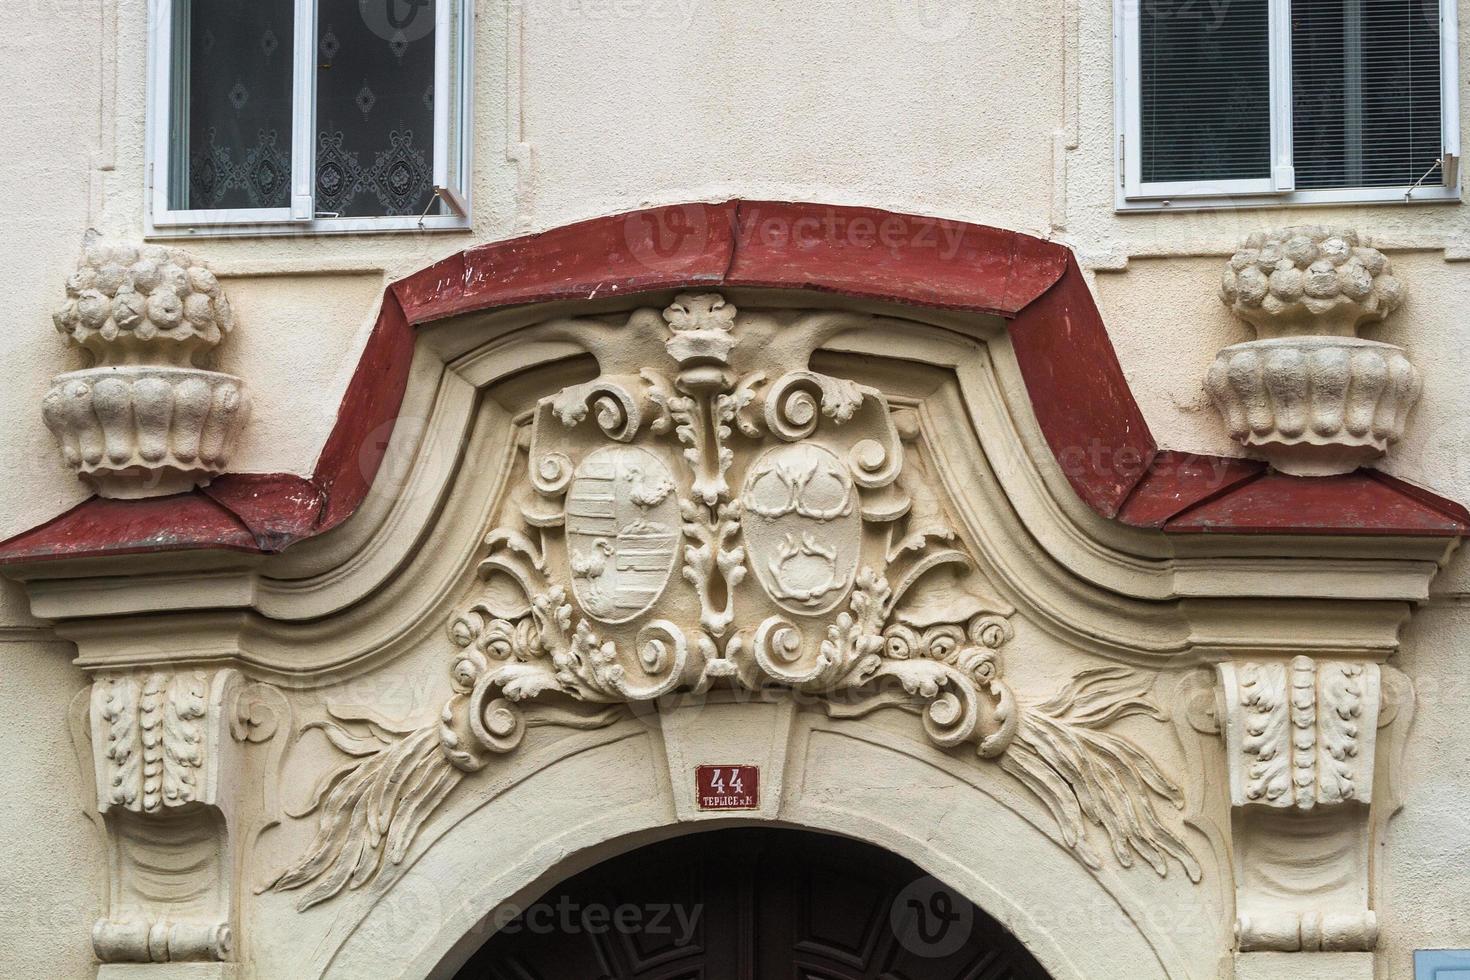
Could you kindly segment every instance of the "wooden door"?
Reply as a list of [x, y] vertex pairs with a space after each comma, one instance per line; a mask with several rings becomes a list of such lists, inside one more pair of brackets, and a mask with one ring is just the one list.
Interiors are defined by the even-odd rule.
[[458, 973], [459, 980], [1044, 980], [1047, 975], [1019, 943], [988, 916], [906, 860], [856, 840], [780, 829], [737, 829], [694, 834], [645, 847], [610, 860], [558, 885], [491, 938]]

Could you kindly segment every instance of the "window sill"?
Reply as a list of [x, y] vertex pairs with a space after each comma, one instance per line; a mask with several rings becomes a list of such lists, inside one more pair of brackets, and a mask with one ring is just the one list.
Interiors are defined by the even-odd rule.
[[1262, 209], [1289, 207], [1316, 207], [1348, 205], [1384, 205], [1457, 204], [1462, 201], [1459, 187], [1421, 186], [1406, 194], [1410, 188], [1356, 188], [1302, 191], [1270, 194], [1231, 194], [1181, 196], [1127, 197], [1119, 189], [1115, 202], [1115, 211], [1119, 213], [1215, 210]]
[[423, 218], [413, 216], [352, 218], [321, 218], [309, 221], [258, 223], [241, 223], [158, 225], [149, 220], [145, 228], [145, 239], [175, 239], [278, 237], [307, 237], [386, 234], [466, 232], [472, 230], [472, 219], [455, 215], [430, 215]]

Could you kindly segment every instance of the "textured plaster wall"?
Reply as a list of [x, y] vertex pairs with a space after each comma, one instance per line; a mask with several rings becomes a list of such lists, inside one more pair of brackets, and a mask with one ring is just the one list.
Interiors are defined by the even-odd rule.
[[1441, 599], [1421, 611], [1408, 626], [1399, 666], [1415, 680], [1417, 690], [1414, 723], [1403, 761], [1403, 808], [1390, 824], [1384, 848], [1376, 855], [1382, 935], [1379, 958], [1393, 980], [1411, 977], [1412, 950], [1470, 946], [1470, 926], [1463, 911], [1470, 906], [1470, 807], [1470, 741], [1463, 722], [1470, 708], [1470, 674], [1464, 662], [1465, 639], [1470, 633], [1470, 608], [1462, 597]]
[[[1113, 212], [1112, 4], [1101, 2], [926, 0], [478, 0], [473, 233], [316, 238], [205, 239], [188, 245], [219, 270], [243, 317], [221, 364], [248, 379], [255, 415], [236, 460], [237, 470], [309, 472], [386, 282], [470, 244], [652, 203], [745, 196], [824, 200], [938, 214], [1048, 235], [1075, 245], [1089, 268], [1120, 359], [1158, 441], [1168, 447], [1225, 453], [1233, 451], [1199, 386], [1218, 347], [1248, 336], [1214, 299], [1220, 263], [1243, 234], [1262, 227], [1302, 221], [1350, 223], [1388, 250], [1408, 288], [1408, 302], [1379, 337], [1406, 345], [1426, 377], [1423, 403], [1388, 471], [1470, 502], [1464, 310], [1470, 302], [1470, 211], [1454, 205], [1127, 214]], [[3, 498], [0, 538], [50, 518], [85, 497], [40, 422], [39, 404], [51, 375], [82, 365], [49, 324], [86, 228], [132, 239], [142, 235], [145, 0], [17, 0], [0, 35], [0, 218], [10, 299], [0, 340]], [[66, 707], [83, 682], [60, 645], [38, 645], [14, 588], [0, 587], [0, 709], [8, 768], [23, 787], [0, 806], [0, 844], [8, 862], [0, 892], [0, 972], [7, 976], [87, 975], [87, 927], [99, 899], [100, 839], [85, 826], [65, 724]], [[1464, 694], [1423, 700], [1408, 760], [1408, 805], [1389, 835], [1384, 954], [1390, 978], [1406, 977], [1413, 945], [1470, 945], [1470, 876], [1464, 875], [1470, 738], [1463, 725]], [[1455, 595], [1465, 577], [1458, 567], [1442, 580], [1443, 597], [1410, 627], [1402, 664], [1411, 674], [1459, 685], [1469, 623]], [[1470, 11], [1462, 15], [1462, 47], [1470, 52]]]
[[82, 785], [68, 730], [68, 706], [83, 684], [82, 671], [70, 667], [71, 645], [37, 640], [13, 630], [0, 630], [0, 739], [7, 763], [6, 791], [0, 795], [0, 852], [5, 855], [0, 885], [0, 975], [17, 980], [91, 977], [95, 969], [90, 940], [91, 927], [102, 904], [106, 861], [102, 834], [90, 823], [78, 788]]
[[[103, 45], [99, 41], [104, 3], [26, 1], [7, 7], [5, 28], [0, 31], [0, 143], [11, 149], [0, 155], [0, 243], [10, 295], [0, 341], [0, 411], [5, 420], [0, 459], [8, 475], [0, 511], [0, 534], [7, 535], [62, 511], [81, 497], [73, 476], [63, 468], [36, 410], [50, 375], [83, 363], [57, 343], [48, 312], [89, 220], [106, 155], [101, 146]], [[0, 924], [0, 975], [17, 978], [86, 977], [94, 972], [89, 930], [100, 906], [106, 862], [101, 835], [88, 823], [79, 789], [82, 784], [68, 734], [68, 705], [84, 683], [81, 672], [68, 666], [74, 651], [66, 643], [38, 642], [17, 587], [0, 586], [0, 737], [7, 763], [6, 793], [0, 794]]]

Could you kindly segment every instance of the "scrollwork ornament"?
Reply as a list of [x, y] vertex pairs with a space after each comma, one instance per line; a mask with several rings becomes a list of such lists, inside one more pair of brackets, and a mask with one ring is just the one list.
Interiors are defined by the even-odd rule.
[[565, 492], [572, 478], [572, 463], [565, 453], [558, 452], [549, 452], [541, 455], [533, 461], [530, 473], [531, 482], [538, 492], [546, 496], [559, 496]]
[[771, 386], [766, 396], [765, 423], [772, 433], [782, 440], [794, 442], [808, 438], [815, 433], [820, 417], [825, 416], [838, 425], [848, 422], [867, 398], [881, 399], [881, 395], [873, 389], [848, 380], [806, 371], [795, 371], [781, 376]]
[[632, 441], [642, 426], [643, 415], [637, 399], [621, 385], [599, 380], [565, 389], [551, 400], [551, 408], [556, 417], [568, 428], [577, 427], [592, 411], [598, 426], [609, 439], [624, 443]]
[[479, 744], [493, 752], [502, 753], [508, 752], [518, 747], [523, 739], [526, 729], [526, 722], [523, 711], [513, 702], [503, 698], [487, 698], [484, 693], [494, 689], [488, 683], [472, 694], [471, 709], [468, 714], [471, 730]]

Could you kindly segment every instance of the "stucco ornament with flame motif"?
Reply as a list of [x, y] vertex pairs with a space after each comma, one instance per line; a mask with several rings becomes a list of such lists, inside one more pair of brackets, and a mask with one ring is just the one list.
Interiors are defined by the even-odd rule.
[[203, 368], [210, 353], [235, 326], [234, 314], [215, 275], [181, 249], [114, 243], [88, 238], [78, 270], [67, 283], [67, 301], [54, 317], [57, 330], [91, 355], [95, 366], [56, 377], [43, 403], [43, 418], [60, 445], [65, 461], [104, 497], [132, 498], [180, 492], [205, 483], [224, 469], [249, 407], [240, 378]]
[[1183, 806], [1182, 792], [1137, 745], [1107, 728], [1121, 717], [1162, 714], [1145, 696], [1154, 678], [1119, 665], [1085, 669], [1048, 699], [1019, 697], [1003, 674], [1001, 650], [1013, 636], [1012, 608], [994, 593], [949, 519], [922, 446], [915, 410], [891, 405], [876, 388], [807, 368], [814, 348], [778, 317], [742, 317], [720, 294], [680, 295], [665, 311], [636, 310], [625, 323], [590, 328], [663, 332], [668, 360], [633, 373], [606, 374], [543, 398], [523, 424], [512, 488], [483, 544], [477, 599], [448, 623], [453, 693], [437, 718], [419, 727], [392, 731], [382, 720], [334, 712], [309, 724], [354, 758], [313, 793], [319, 828], [307, 851], [272, 882], [276, 890], [304, 889], [303, 908], [374, 880], [384, 884], [398, 875], [419, 831], [460, 782], [516, 749], [535, 727], [599, 728], [629, 716], [629, 704], [718, 688], [799, 691], [843, 719], [891, 708], [914, 713], [931, 743], [998, 766], [1042, 801], [1062, 840], [1088, 865], [1100, 867], [1099, 837], [1125, 867], [1140, 859], [1162, 876], [1173, 864], [1198, 881], [1201, 866], [1158, 806]]
[[1383, 320], [1402, 302], [1402, 287], [1382, 252], [1362, 244], [1354, 231], [1300, 225], [1250, 237], [1231, 259], [1223, 276], [1221, 297], [1233, 312], [1255, 328], [1258, 339], [1224, 348], [1208, 372], [1206, 387], [1234, 439], [1265, 457], [1276, 469], [1292, 475], [1315, 476], [1347, 473], [1380, 457], [1399, 439], [1423, 386], [1419, 373], [1398, 346], [1357, 337], [1358, 327]]

